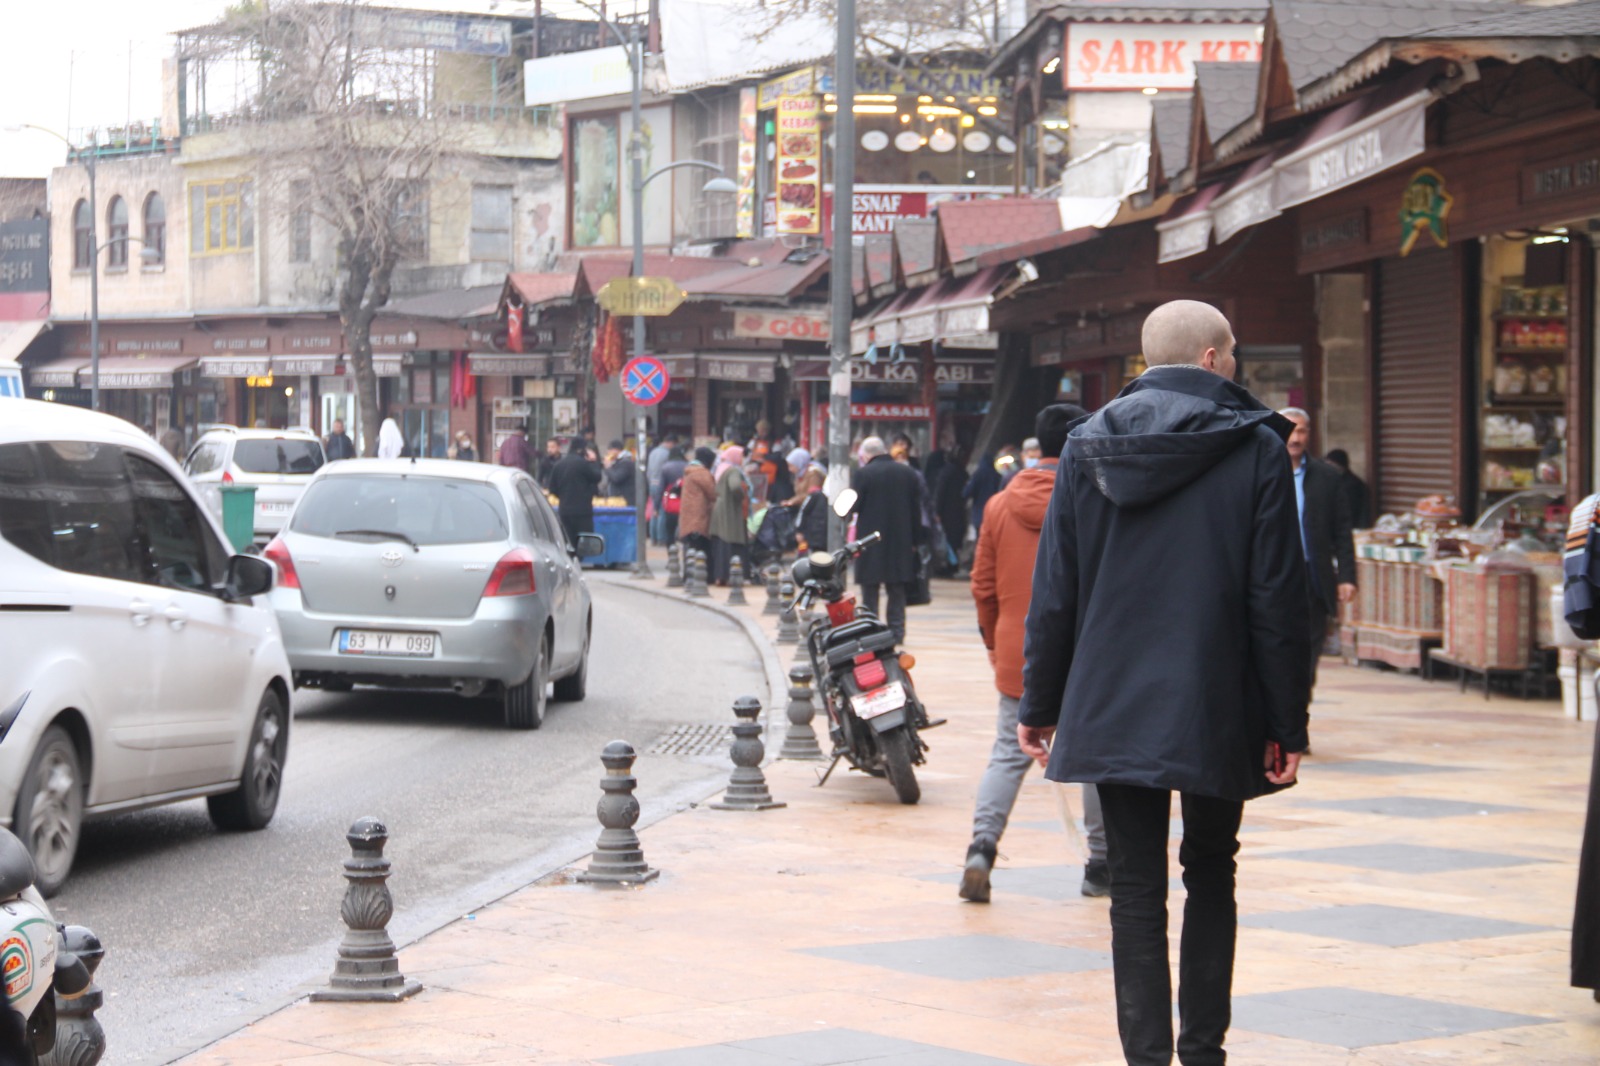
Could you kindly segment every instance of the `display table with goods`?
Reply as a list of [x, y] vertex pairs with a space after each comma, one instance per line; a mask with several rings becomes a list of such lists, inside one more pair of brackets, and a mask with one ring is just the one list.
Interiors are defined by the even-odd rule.
[[1543, 691], [1545, 679], [1553, 674], [1556, 632], [1547, 589], [1562, 580], [1557, 546], [1564, 531], [1565, 508], [1534, 492], [1507, 501], [1473, 527], [1462, 526], [1452, 500], [1428, 497], [1411, 514], [1382, 516], [1376, 528], [1356, 533], [1358, 599], [1343, 612], [1341, 635], [1342, 651], [1350, 661], [1376, 663], [1433, 676], [1435, 666], [1451, 667], [1462, 682], [1480, 678], [1487, 692], [1491, 676], [1510, 676], [1527, 696]]

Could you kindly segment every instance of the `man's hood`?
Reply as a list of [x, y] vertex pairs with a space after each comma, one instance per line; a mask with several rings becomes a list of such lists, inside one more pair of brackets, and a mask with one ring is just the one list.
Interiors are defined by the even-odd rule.
[[1037, 534], [1042, 528], [1056, 478], [1057, 464], [1052, 461], [1048, 465], [1025, 469], [1019, 472], [1003, 492], [1010, 512], [1025, 528]]
[[1067, 447], [1076, 465], [1085, 469], [1098, 489], [1118, 507], [1139, 507], [1154, 503], [1193, 481], [1250, 438], [1263, 423], [1285, 440], [1294, 425], [1266, 407], [1243, 387], [1198, 367], [1163, 366], [1152, 368], [1125, 388], [1114, 401], [1071, 430]]

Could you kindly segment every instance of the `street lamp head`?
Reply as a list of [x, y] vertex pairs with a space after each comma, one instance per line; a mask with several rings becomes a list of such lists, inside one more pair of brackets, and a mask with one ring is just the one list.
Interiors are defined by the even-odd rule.
[[141, 261], [148, 264], [158, 264], [162, 262], [163, 256], [161, 252], [155, 248], [147, 244], [141, 249], [140, 256]]
[[726, 177], [716, 177], [706, 182], [702, 188], [702, 192], [710, 194], [737, 194], [739, 190], [737, 185], [733, 180]]

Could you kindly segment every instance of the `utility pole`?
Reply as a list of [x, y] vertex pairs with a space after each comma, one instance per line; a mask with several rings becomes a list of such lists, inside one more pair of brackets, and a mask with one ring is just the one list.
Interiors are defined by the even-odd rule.
[[[635, 278], [644, 277], [644, 218], [643, 199], [646, 180], [643, 171], [642, 112], [642, 86], [644, 59], [643, 27], [636, 20], [633, 29], [632, 56], [631, 114], [632, 130], [629, 147], [632, 200], [632, 274]], [[630, 576], [640, 579], [650, 579], [652, 574], [647, 558], [648, 541], [646, 516], [648, 492], [646, 473], [647, 459], [647, 418], [644, 405], [630, 404], [636, 413], [636, 444], [635, 455], [636, 557]], [[632, 325], [632, 357], [637, 358], [645, 354], [645, 317], [635, 314]]]
[[[831, 329], [830, 334], [830, 390], [828, 436], [828, 491], [830, 500], [848, 484], [850, 428], [850, 391], [851, 327], [853, 304], [853, 251], [851, 227], [856, 139], [854, 119], [856, 0], [836, 0], [837, 31], [834, 70], [836, 109], [834, 127], [833, 236], [830, 272]], [[844, 524], [829, 516], [829, 549], [838, 549], [844, 541]]]

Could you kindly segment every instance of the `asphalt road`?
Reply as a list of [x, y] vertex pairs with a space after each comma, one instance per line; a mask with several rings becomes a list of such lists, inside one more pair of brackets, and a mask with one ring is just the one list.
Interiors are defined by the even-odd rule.
[[[588, 699], [581, 704], [552, 704], [542, 730], [512, 733], [501, 725], [498, 702], [360, 689], [348, 694], [297, 692], [283, 797], [272, 826], [255, 834], [218, 834], [199, 801], [89, 823], [72, 877], [52, 905], [58, 921], [92, 926], [108, 947], [98, 978], [108, 998], [99, 1016], [108, 1034], [110, 1066], [169, 1062], [322, 984], [331, 970], [340, 934], [341, 862], [350, 852], [342, 834], [357, 817], [376, 814], [390, 829], [396, 914], [389, 932], [403, 945], [588, 853], [597, 834], [599, 751], [609, 739], [625, 738], [641, 751], [677, 723], [732, 722], [731, 702], [739, 694], [767, 695], [760, 660], [741, 628], [711, 612], [629, 589], [611, 576], [589, 579], [596, 607]], [[724, 756], [642, 756], [636, 766], [644, 823], [710, 795], [731, 767]]]

